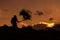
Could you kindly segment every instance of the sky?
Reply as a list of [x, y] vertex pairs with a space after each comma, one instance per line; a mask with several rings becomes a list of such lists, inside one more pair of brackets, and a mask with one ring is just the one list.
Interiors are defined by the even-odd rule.
[[[0, 0], [0, 25], [4, 25], [5, 24], [10, 26], [11, 25], [10, 21], [14, 14], [15, 15], [16, 15], [19, 21], [21, 21], [23, 19], [22, 16], [19, 15], [19, 13], [22, 9], [26, 9], [31, 11], [32, 12], [31, 16], [32, 14], [32, 21], [28, 20], [29, 21], [24, 21], [24, 23], [29, 24], [37, 23], [41, 21], [50, 22], [60, 23], [59, 19], [60, 21], [60, 0]], [[42, 11], [44, 14], [40, 16], [34, 14], [37, 14], [36, 11]], [[55, 20], [51, 21], [49, 21], [49, 17], [50, 19], [51, 17]], [[22, 23], [23, 25], [23, 22], [17, 24], [20, 26], [21, 26]]]

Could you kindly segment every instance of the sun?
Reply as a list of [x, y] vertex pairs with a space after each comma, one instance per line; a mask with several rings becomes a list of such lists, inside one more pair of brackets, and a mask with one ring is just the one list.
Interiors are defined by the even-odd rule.
[[45, 27], [49, 27], [52, 28], [55, 24], [56, 23], [52, 23], [44, 22], [39, 22], [39, 24], [45, 24], [47, 26]]
[[55, 24], [56, 23], [48, 23], [47, 26], [48, 27], [52, 28]]

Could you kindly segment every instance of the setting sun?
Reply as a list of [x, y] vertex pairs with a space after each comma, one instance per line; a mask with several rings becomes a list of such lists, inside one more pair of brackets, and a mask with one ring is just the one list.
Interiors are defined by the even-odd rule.
[[51, 27], [50, 28], [54, 26], [54, 23], [49, 23], [48, 22], [47, 27]]
[[41, 24], [46, 24], [48, 28], [49, 26], [50, 28], [54, 26], [55, 24], [56, 23], [51, 23], [43, 22], [38, 23]]

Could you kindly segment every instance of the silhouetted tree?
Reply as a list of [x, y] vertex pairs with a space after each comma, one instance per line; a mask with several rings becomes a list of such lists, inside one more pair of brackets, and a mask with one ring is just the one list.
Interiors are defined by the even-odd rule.
[[11, 20], [11, 23], [14, 28], [18, 27], [17, 26], [17, 22], [19, 22], [16, 16], [17, 15], [14, 15]]
[[24, 20], [31, 20], [31, 16], [28, 11], [27, 11], [23, 9], [20, 13], [19, 15], [22, 15]]

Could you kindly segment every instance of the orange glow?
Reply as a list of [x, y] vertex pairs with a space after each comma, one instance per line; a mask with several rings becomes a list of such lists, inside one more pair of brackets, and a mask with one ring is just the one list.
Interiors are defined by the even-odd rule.
[[[55, 24], [56, 23], [52, 23], [44, 22], [41, 22], [37, 23], [31, 24], [32, 27], [34, 27], [34, 25], [41, 24], [45, 24], [46, 26], [47, 27], [52, 28]], [[28, 23], [22, 22], [21, 21], [21, 25], [26, 26], [24, 27], [28, 27], [30, 25]]]
[[34, 27], [34, 25], [38, 24], [39, 23], [35, 23], [31, 25]]
[[29, 24], [24, 22], [21, 22], [21, 26], [22, 25], [27, 27]]
[[22, 26], [28, 27], [27, 26], [29, 25], [27, 23], [23, 22], [17, 24], [18, 26], [18, 28], [22, 28]]

